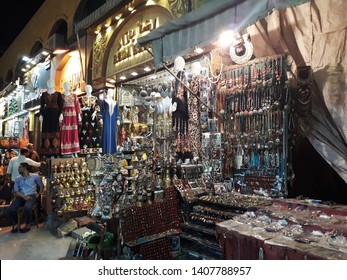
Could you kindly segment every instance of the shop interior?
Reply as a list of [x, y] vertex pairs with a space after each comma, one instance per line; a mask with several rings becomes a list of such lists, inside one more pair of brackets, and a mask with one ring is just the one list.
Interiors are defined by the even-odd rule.
[[15, 93], [5, 100], [3, 115], [8, 117], [1, 120], [2, 136], [0, 140], [4, 168], [14, 152], [34, 141], [39, 151], [45, 151], [45, 166], [39, 171], [45, 180], [46, 191], [41, 198], [42, 211], [55, 234], [60, 237], [71, 236], [75, 238], [65, 258], [93, 259], [347, 259], [347, 191], [346, 184], [315, 150], [307, 138], [310, 128], [313, 80], [310, 67], [299, 67], [294, 74], [290, 72], [291, 58], [287, 53], [255, 58], [250, 35], [234, 33], [232, 45], [220, 47], [213, 43], [201, 51], [196, 47], [157, 70], [141, 75], [136, 67], [118, 74], [114, 85], [95, 90], [84, 84], [84, 91], [77, 96], [76, 112], [80, 115], [78, 135], [78, 147], [60, 154], [55, 151], [58, 144], [53, 132], [36, 134], [39, 129], [37, 124], [29, 129], [31, 119], [37, 119], [42, 112], [39, 108], [18, 111], [17, 106], [22, 106], [24, 96]]

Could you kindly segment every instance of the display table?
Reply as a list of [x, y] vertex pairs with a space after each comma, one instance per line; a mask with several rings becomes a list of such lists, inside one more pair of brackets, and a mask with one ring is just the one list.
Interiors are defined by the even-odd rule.
[[222, 248], [224, 259], [318, 259], [331, 259], [336, 260], [347, 259], [347, 241], [346, 237], [347, 219], [347, 215], [346, 208], [342, 206], [331, 207], [322, 205], [314, 205], [306, 204], [302, 201], [290, 200], [275, 201], [272, 206], [267, 206], [254, 212], [249, 212], [239, 215], [232, 219], [217, 224], [216, 229], [217, 238]]

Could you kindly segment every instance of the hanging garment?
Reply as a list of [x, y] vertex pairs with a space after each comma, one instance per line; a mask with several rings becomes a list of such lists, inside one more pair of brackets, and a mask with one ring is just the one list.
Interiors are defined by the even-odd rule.
[[106, 99], [101, 102], [101, 111], [103, 122], [103, 143], [102, 150], [103, 154], [112, 154], [117, 152], [117, 121], [120, 121], [119, 110], [118, 102], [111, 100], [107, 101]]
[[191, 82], [190, 86], [193, 92], [196, 96], [195, 97], [192, 93], [189, 97], [188, 102], [189, 118], [188, 125], [189, 137], [191, 144], [191, 148], [192, 156], [196, 158], [196, 157], [200, 157], [202, 153], [201, 138], [201, 127], [200, 120], [199, 101], [197, 97], [198, 96], [200, 96], [199, 87], [199, 80], [196, 76]]
[[78, 130], [78, 114], [81, 114], [81, 110], [79, 102], [75, 94], [71, 94], [69, 95], [63, 95], [64, 100], [63, 113], [63, 120], [61, 126], [60, 134], [61, 140], [61, 154], [63, 155], [76, 153], [80, 153], [79, 135]]
[[[172, 102], [177, 104], [176, 110], [172, 114], [172, 125], [173, 129], [177, 132], [176, 141], [176, 151], [178, 159], [191, 158], [190, 147], [190, 142], [188, 130], [189, 111], [188, 110], [188, 97], [187, 92], [184, 86], [180, 82], [176, 80], [174, 88], [174, 93], [172, 98]], [[185, 84], [186, 83], [185, 74], [184, 70], [177, 73], [177, 77]]]
[[83, 96], [81, 99], [82, 123], [79, 135], [80, 142], [81, 154], [100, 153], [102, 152], [101, 141], [101, 130], [99, 118], [100, 108], [97, 103], [97, 99], [95, 96], [89, 97]]
[[59, 154], [60, 150], [60, 132], [59, 117], [62, 112], [64, 101], [61, 92], [55, 92], [51, 94], [44, 92], [41, 97], [41, 103], [40, 114], [43, 118], [42, 123], [42, 132], [41, 139], [40, 154], [46, 156], [55, 156]]

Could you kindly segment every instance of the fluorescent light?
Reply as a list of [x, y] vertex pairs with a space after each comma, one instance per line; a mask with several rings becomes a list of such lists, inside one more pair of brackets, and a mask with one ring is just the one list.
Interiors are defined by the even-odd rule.
[[126, 80], [126, 76], [120, 76], [120, 80]]
[[115, 83], [117, 82], [113, 79], [109, 79], [109, 82], [111, 83]]
[[138, 76], [138, 73], [136, 72], [132, 72], [131, 75], [134, 76]]
[[144, 68], [144, 71], [147, 72], [151, 71], [151, 70], [148, 66]]
[[121, 19], [122, 15], [123, 14], [119, 14], [115, 16], [116, 21], [117, 20]]
[[21, 71], [26, 72], [27, 70], [28, 69], [22, 68]]
[[25, 56], [24, 55], [22, 59], [24, 60], [22, 61], [29, 61], [31, 59], [29, 57]]
[[95, 30], [95, 34], [99, 34], [100, 32], [100, 30]]
[[50, 54], [46, 51], [42, 51], [42, 53], [41, 51], [42, 55], [46, 56]]
[[37, 64], [35, 60], [31, 60], [30, 63], [30, 64], [35, 65]]

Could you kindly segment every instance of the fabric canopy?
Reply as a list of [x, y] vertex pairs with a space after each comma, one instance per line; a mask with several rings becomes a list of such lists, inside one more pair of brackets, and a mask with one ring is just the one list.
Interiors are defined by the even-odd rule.
[[258, 20], [264, 17], [273, 9], [280, 9], [309, 1], [307, 0], [269, 0], [265, 1], [253, 0], [220, 0], [216, 1], [211, 1], [197, 9], [180, 18], [169, 21], [145, 36], [138, 39], [138, 43], [141, 47], [151, 42], [155, 65], [158, 66], [165, 60], [172, 60], [175, 56], [186, 53], [190, 49], [198, 45], [205, 45], [217, 39], [220, 33], [224, 30], [231, 30], [238, 31], [254, 23]]

